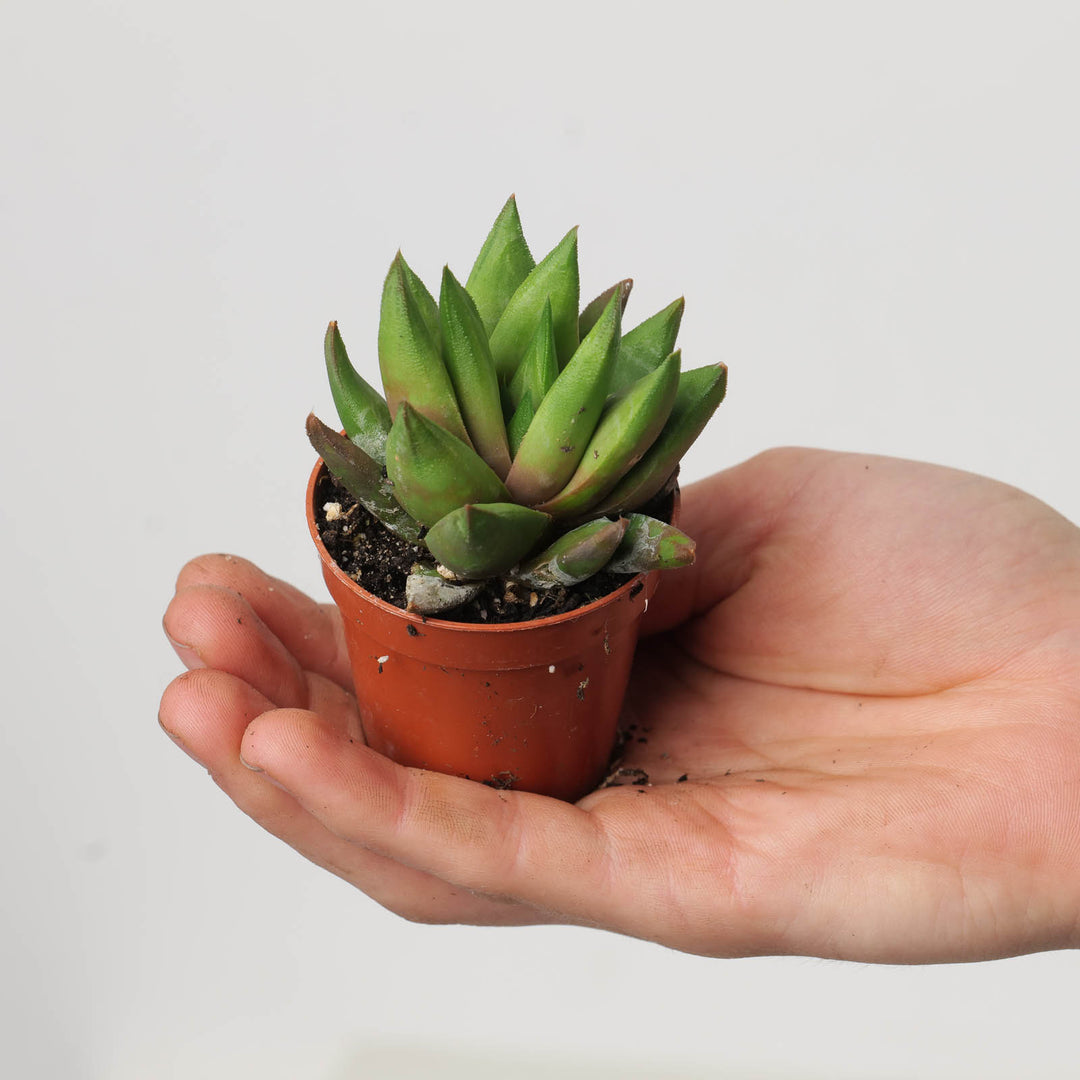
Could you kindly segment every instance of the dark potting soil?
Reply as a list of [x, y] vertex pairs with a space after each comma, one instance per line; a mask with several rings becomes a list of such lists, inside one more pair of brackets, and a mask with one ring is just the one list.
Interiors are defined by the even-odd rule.
[[[413, 565], [430, 557], [422, 547], [405, 542], [391, 533], [346, 491], [338, 481], [324, 470], [317, 483], [315, 494], [316, 520], [323, 543], [339, 567], [363, 588], [383, 600], [404, 609], [406, 579]], [[617, 589], [634, 575], [602, 572], [574, 586], [532, 591], [518, 586], [508, 587], [502, 578], [491, 579], [473, 600], [449, 611], [440, 613], [436, 618], [465, 623], [497, 623], [520, 622], [571, 611], [594, 601]], [[670, 512], [670, 495], [657, 500], [660, 506], [643, 507], [643, 512], [667, 519], [666, 510]], [[328, 522], [323, 507], [328, 503], [339, 503], [341, 514]]]

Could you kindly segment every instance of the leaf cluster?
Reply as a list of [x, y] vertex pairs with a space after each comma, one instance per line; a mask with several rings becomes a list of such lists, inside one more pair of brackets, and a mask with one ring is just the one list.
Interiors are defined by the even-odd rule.
[[515, 199], [510, 196], [490, 231], [464, 285], [444, 266], [438, 302], [398, 252], [383, 284], [377, 343], [383, 394], [366, 382], [350, 361], [336, 323], [330, 323], [325, 338], [326, 369], [344, 436], [310, 415], [307, 435], [333, 475], [391, 532], [428, 550], [432, 560], [415, 566], [407, 591], [410, 609], [431, 615], [467, 602], [482, 580], [502, 574], [535, 590], [579, 582], [605, 568], [626, 574], [685, 565], [694, 558], [694, 542], [679, 529], [637, 511], [673, 484], [678, 465], [725, 395], [727, 371], [723, 363], [685, 371], [675, 344], [685, 302], [680, 298], [623, 335], [621, 320], [633, 282], [621, 280], [581, 309], [576, 229], [572, 229], [539, 263], [535, 262], [524, 237]]

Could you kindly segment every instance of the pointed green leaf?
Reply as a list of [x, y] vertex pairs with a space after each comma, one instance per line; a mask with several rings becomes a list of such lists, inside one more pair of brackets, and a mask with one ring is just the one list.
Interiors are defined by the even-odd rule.
[[522, 440], [535, 415], [535, 411], [530, 394], [525, 394], [507, 426], [508, 439], [512, 458], [516, 456]]
[[562, 240], [529, 274], [512, 296], [490, 335], [490, 346], [500, 380], [505, 384], [510, 381], [535, 331], [545, 300], [550, 299], [558, 354], [560, 365], [566, 363], [578, 345], [578, 319], [579, 285], [577, 249], [577, 231], [575, 226]]
[[458, 577], [464, 579], [480, 579], [504, 573], [531, 551], [541, 539], [550, 521], [547, 515], [513, 503], [469, 504], [451, 512], [435, 523], [425, 537], [425, 542], [434, 557]]
[[392, 264], [384, 284], [378, 338], [379, 363], [391, 419], [395, 417], [403, 401], [407, 400], [417, 410], [465, 442], [468, 438], [451, 382], [436, 341], [432, 336], [421, 310], [421, 306], [410, 284], [410, 274], [399, 252]]
[[635, 382], [658, 367], [674, 350], [685, 305], [684, 299], [680, 298], [662, 310], [627, 332], [623, 337], [611, 389], [612, 395], [619, 395]]
[[536, 265], [523, 235], [515, 197], [511, 195], [502, 209], [486, 239], [468, 277], [465, 287], [474, 300], [486, 332], [490, 335], [514, 293]]
[[607, 513], [616, 510], [632, 510], [643, 505], [663, 488], [684, 455], [699, 435], [725, 396], [728, 370], [723, 363], [718, 364], [683, 372], [680, 377], [674, 404], [664, 429], [643, 457], [596, 507], [594, 512]]
[[480, 455], [500, 477], [505, 477], [510, 467], [510, 456], [502, 410], [499, 386], [485, 331], [473, 300], [446, 266], [443, 272], [440, 296], [440, 305], [444, 358], [472, 444]]
[[625, 517], [613, 522], [606, 519], [591, 521], [565, 534], [536, 556], [520, 566], [513, 576], [533, 588], [548, 588], [558, 585], [572, 585], [584, 580], [603, 569], [623, 538], [627, 525]]
[[507, 478], [507, 484], [517, 502], [533, 505], [543, 502], [561, 490], [577, 468], [595, 428], [608, 393], [612, 369], [619, 346], [621, 310], [620, 298], [617, 294], [612, 297], [599, 320], [536, 408], [536, 415], [522, 440]]
[[385, 442], [391, 423], [388, 407], [380, 394], [361, 377], [350, 362], [336, 322], [330, 322], [324, 340], [324, 353], [329, 383], [337, 412], [347, 436], [363, 451], [381, 465], [385, 463]]
[[579, 516], [598, 502], [638, 462], [661, 432], [673, 407], [679, 381], [680, 353], [674, 352], [653, 372], [645, 376], [632, 386], [623, 397], [612, 402], [604, 411], [577, 469], [565, 487], [554, 497], [537, 508], [557, 517]]
[[398, 255], [403, 273], [407, 282], [409, 291], [437, 349], [441, 343], [441, 327], [438, 307], [432, 295], [419, 277], [411, 268], [399, 251]]
[[338, 479], [354, 498], [396, 535], [414, 544], [420, 537], [420, 524], [411, 517], [394, 498], [384, 476], [382, 467], [347, 438], [332, 430], [311, 413], [306, 422], [307, 433], [310, 441], [332, 475]]
[[627, 529], [621, 542], [605, 569], [617, 573], [635, 574], [663, 569], [674, 569], [692, 564], [695, 556], [695, 541], [674, 526], [655, 518], [636, 513], [629, 515]]
[[387, 468], [395, 497], [413, 518], [430, 527], [449, 512], [467, 504], [510, 501], [509, 493], [500, 479], [474, 450], [420, 413], [408, 401], [399, 410], [387, 440]]
[[424, 615], [433, 615], [448, 611], [475, 598], [483, 587], [477, 583], [460, 583], [447, 581], [432, 567], [421, 564], [415, 564], [405, 581], [406, 611]]
[[515, 410], [527, 392], [530, 396], [534, 410], [558, 377], [559, 368], [550, 301], [545, 301], [541, 316], [532, 339], [511, 381], [508, 392], [510, 402]]
[[633, 279], [626, 278], [610, 287], [585, 306], [578, 319], [579, 338], [583, 339], [593, 327], [603, 311], [611, 297], [616, 291], [620, 292], [624, 312], [633, 284]]

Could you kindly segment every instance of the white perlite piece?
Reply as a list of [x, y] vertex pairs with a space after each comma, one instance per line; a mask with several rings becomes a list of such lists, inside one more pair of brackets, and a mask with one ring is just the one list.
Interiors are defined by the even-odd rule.
[[390, 658], [388, 654], [377, 658], [377, 663], [382, 664], [386, 663]]
[[553, 674], [556, 670], [556, 668], [554, 664], [548, 666], [548, 672]]
[[341, 504], [337, 502], [326, 502], [323, 507], [326, 521], [331, 522], [338, 520], [343, 516], [342, 511]]

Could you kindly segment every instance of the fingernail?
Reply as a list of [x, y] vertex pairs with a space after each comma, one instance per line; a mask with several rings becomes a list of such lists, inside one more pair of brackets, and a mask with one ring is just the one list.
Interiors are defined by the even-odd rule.
[[162, 627], [168, 641], [180, 659], [189, 670], [203, 668], [207, 666], [193, 646], [174, 639], [163, 622]]
[[165, 734], [182, 750], [193, 760], [200, 764], [203, 764], [197, 755], [195, 755], [182, 738], [168, 728], [163, 721], [160, 712], [157, 717], [159, 725]]
[[287, 788], [270, 774], [260, 767], [245, 760], [241, 752], [240, 759], [242, 764], [248, 769], [253, 772], [261, 775], [263, 781], [288, 794], [292, 794]]

